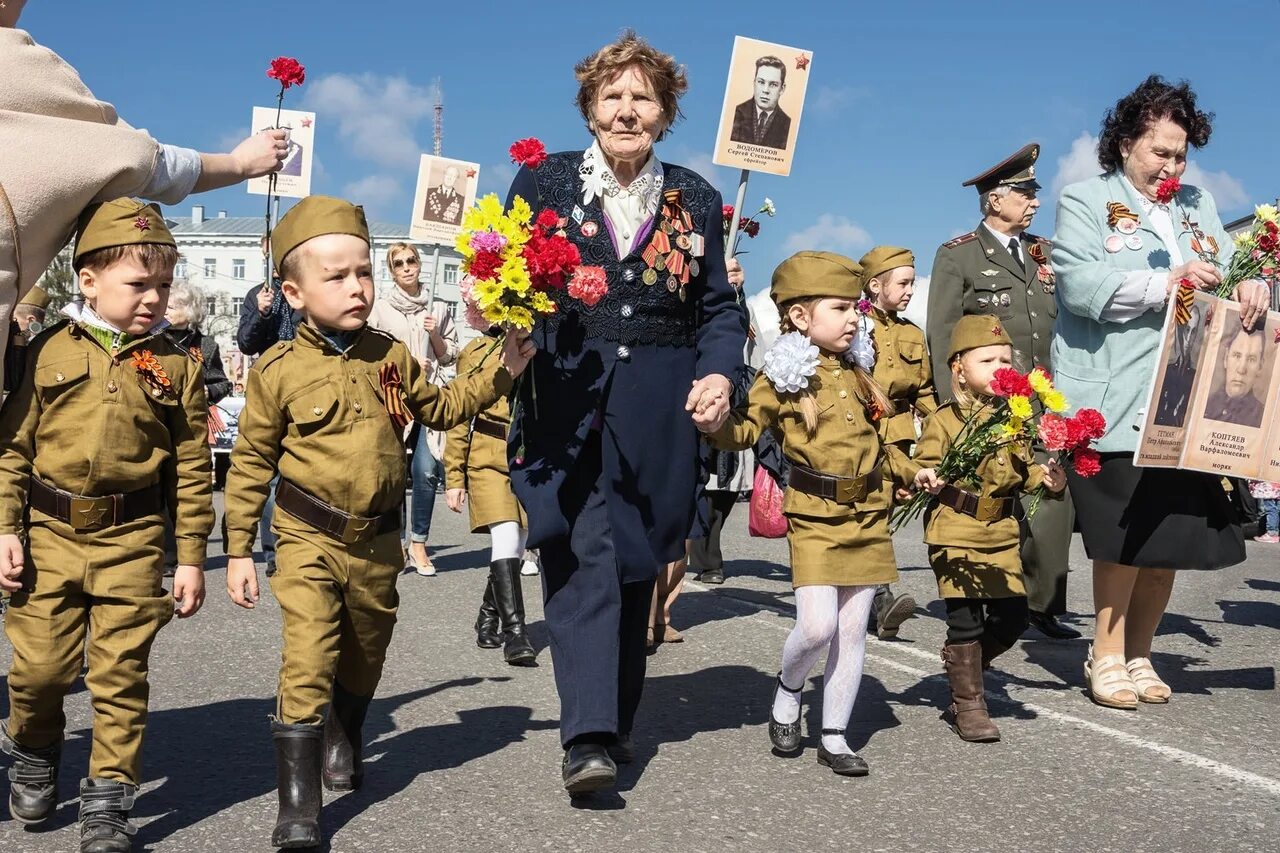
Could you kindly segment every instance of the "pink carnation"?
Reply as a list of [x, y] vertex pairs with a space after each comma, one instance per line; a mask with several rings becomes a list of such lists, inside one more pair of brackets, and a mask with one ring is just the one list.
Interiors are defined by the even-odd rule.
[[578, 266], [568, 285], [568, 294], [589, 307], [594, 307], [608, 293], [608, 288], [605, 270], [601, 266]]
[[475, 302], [474, 289], [476, 278], [470, 275], [464, 275], [459, 284], [460, 295], [465, 309], [465, 320], [470, 327], [481, 332], [487, 331], [493, 324], [486, 320]]
[[1068, 449], [1071, 443], [1068, 424], [1066, 419], [1052, 413], [1045, 412], [1040, 418], [1038, 433], [1041, 440], [1049, 451], [1060, 451]]
[[499, 255], [507, 245], [507, 239], [502, 235], [496, 232], [486, 230], [477, 232], [470, 238], [470, 247], [477, 252], [490, 252]]

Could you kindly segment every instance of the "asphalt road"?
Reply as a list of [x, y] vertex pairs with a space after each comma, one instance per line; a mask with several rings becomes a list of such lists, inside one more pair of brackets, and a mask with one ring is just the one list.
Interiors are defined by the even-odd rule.
[[[866, 779], [840, 779], [815, 763], [821, 666], [804, 695], [809, 738], [803, 755], [785, 760], [770, 753], [766, 725], [773, 681], [793, 610], [783, 542], [750, 539], [743, 504], [728, 521], [728, 583], [715, 589], [689, 581], [673, 618], [688, 640], [653, 655], [636, 737], [640, 761], [622, 770], [618, 794], [572, 805], [560, 787], [556, 697], [548, 652], [537, 669], [508, 668], [499, 653], [475, 648], [470, 627], [484, 582], [488, 539], [474, 535], [440, 501], [433, 531], [438, 577], [402, 576], [400, 621], [368, 723], [367, 780], [361, 792], [327, 796], [322, 821], [333, 851], [702, 851], [847, 850], [868, 851], [1270, 851], [1280, 850], [1280, 717], [1274, 670], [1280, 641], [1280, 546], [1250, 543], [1248, 563], [1226, 571], [1180, 575], [1153, 661], [1175, 692], [1172, 703], [1123, 713], [1091, 705], [1081, 690], [1086, 641], [1050, 642], [1033, 632], [1000, 662], [1001, 673], [988, 681], [988, 699], [1005, 739], [994, 745], [963, 744], [938, 718], [948, 694], [937, 654], [945, 628], [917, 528], [899, 535], [902, 584], [922, 605], [896, 642], [872, 641], [849, 739], [873, 769]], [[274, 762], [268, 726], [279, 659], [280, 615], [269, 592], [254, 613], [235, 609], [224, 594], [223, 558], [210, 561], [205, 611], [162, 631], [152, 657], [152, 700], [135, 849], [161, 851], [265, 851], [274, 819]], [[27, 833], [5, 815], [0, 822], [0, 852], [77, 850], [75, 782], [86, 770], [91, 715], [88, 695], [79, 682], [65, 704], [69, 727], [59, 805], [52, 829]], [[1072, 552], [1071, 606], [1077, 614], [1091, 613], [1089, 572], [1077, 539]], [[541, 650], [547, 645], [536, 578], [525, 580], [532, 637]], [[1074, 620], [1089, 635], [1091, 616]]]

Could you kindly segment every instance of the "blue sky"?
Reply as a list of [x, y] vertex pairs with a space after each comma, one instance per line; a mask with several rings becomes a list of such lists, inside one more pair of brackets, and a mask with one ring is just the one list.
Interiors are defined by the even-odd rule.
[[[1040, 141], [1044, 207], [1031, 230], [1051, 236], [1056, 191], [1067, 176], [1088, 176], [1092, 141], [1105, 109], [1150, 73], [1189, 79], [1216, 120], [1210, 145], [1190, 158], [1228, 220], [1279, 193], [1274, 153], [1280, 134], [1280, 112], [1250, 102], [1274, 90], [1279, 70], [1280, 2], [1231, 0], [1110, 3], [754, 2], [658, 5], [659, 17], [612, 11], [622, 3], [514, 3], [434, 4], [388, 0], [328, 2], [30, 0], [20, 25], [72, 63], [98, 97], [113, 102], [122, 116], [166, 142], [221, 151], [248, 131], [250, 108], [275, 100], [264, 68], [275, 55], [294, 55], [307, 66], [308, 84], [290, 92], [285, 105], [317, 111], [319, 171], [312, 191], [347, 196], [381, 219], [408, 222], [419, 152], [431, 148], [430, 81], [441, 78], [445, 102], [444, 154], [482, 163], [482, 191], [504, 191], [513, 172], [505, 148], [517, 137], [538, 136], [553, 150], [585, 147], [589, 140], [573, 106], [573, 63], [631, 25], [687, 66], [692, 88], [681, 104], [686, 118], [658, 149], [663, 159], [695, 167], [731, 198], [737, 173], [710, 166], [710, 155], [735, 33], [814, 51], [808, 98], [791, 177], [754, 176], [747, 208], [771, 196], [780, 212], [754, 241], [745, 241], [749, 291], [763, 288], [774, 266], [796, 248], [824, 248], [857, 256], [877, 242], [912, 247], [925, 276], [938, 244], [977, 224], [976, 193], [959, 184], [1033, 139]], [[194, 197], [212, 210], [257, 216], [263, 201], [239, 188]]]

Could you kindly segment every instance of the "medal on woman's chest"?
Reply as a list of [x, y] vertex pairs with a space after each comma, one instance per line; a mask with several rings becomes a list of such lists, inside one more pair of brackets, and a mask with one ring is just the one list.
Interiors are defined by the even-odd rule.
[[683, 208], [681, 189], [664, 190], [660, 219], [654, 230], [649, 244], [641, 254], [646, 266], [641, 278], [645, 285], [652, 286], [665, 276], [665, 283], [669, 292], [677, 293], [682, 302], [688, 298], [686, 289], [691, 277], [697, 275], [699, 268], [694, 252], [700, 245], [699, 235], [694, 233], [691, 215]]

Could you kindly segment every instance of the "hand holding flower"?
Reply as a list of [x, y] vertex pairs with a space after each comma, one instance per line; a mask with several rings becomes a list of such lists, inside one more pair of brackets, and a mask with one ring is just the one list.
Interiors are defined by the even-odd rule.
[[915, 478], [915, 487], [922, 489], [932, 495], [937, 495], [946, 482], [938, 476], [935, 468], [924, 468], [919, 471]]
[[1051, 459], [1040, 466], [1043, 473], [1043, 483], [1046, 489], [1051, 492], [1056, 494], [1062, 492], [1066, 484], [1066, 478], [1065, 471], [1059, 463], [1055, 459]]

